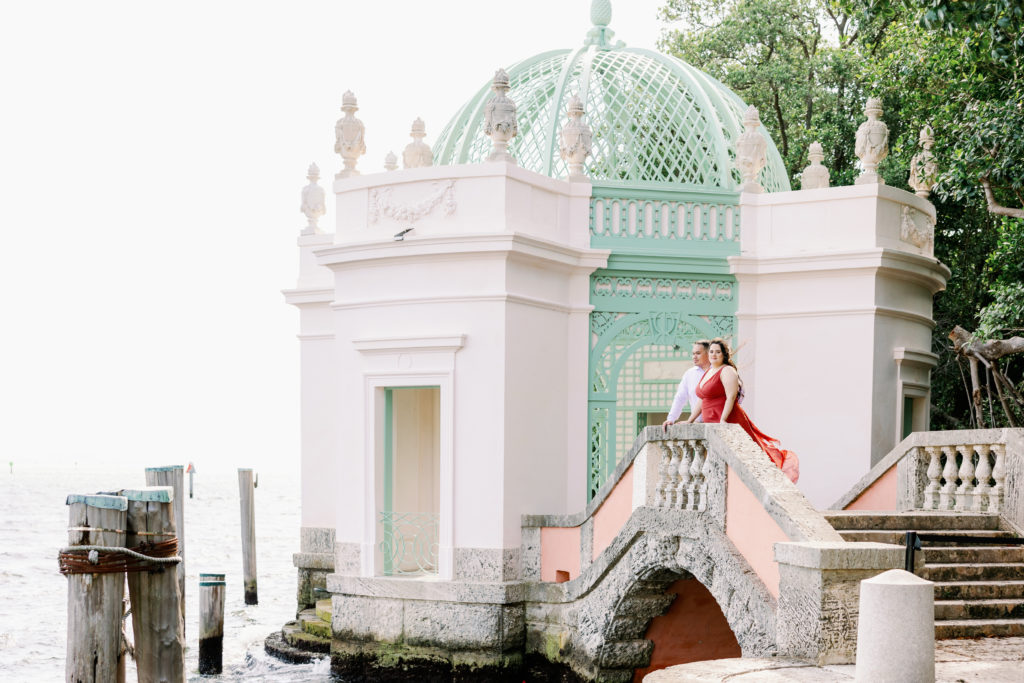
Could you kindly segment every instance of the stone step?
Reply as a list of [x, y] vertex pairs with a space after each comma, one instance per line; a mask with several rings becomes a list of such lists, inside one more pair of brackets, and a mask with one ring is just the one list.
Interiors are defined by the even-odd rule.
[[[840, 536], [847, 541], [863, 541], [903, 545], [905, 540], [905, 532], [893, 530], [839, 530]], [[1005, 531], [987, 530], [971, 530], [969, 534], [962, 530], [952, 531], [939, 531], [928, 531], [928, 533], [948, 535], [969, 535], [973, 537], [992, 539], [995, 544], [999, 538], [1013, 538], [1013, 534]], [[926, 547], [930, 545], [950, 545], [949, 541], [928, 541], [921, 544]]]
[[325, 599], [319, 600], [315, 602], [315, 613], [320, 619], [330, 624], [332, 620], [332, 600], [329, 598]]
[[839, 531], [850, 530], [910, 530], [921, 531], [944, 530], [999, 530], [999, 516], [994, 514], [980, 513], [962, 513], [919, 511], [907, 513], [888, 513], [845, 511], [828, 511], [823, 514], [832, 526]]
[[330, 639], [332, 635], [331, 630], [331, 624], [321, 619], [316, 613], [316, 609], [307, 609], [299, 613], [299, 624], [304, 632], [324, 638]]
[[308, 652], [329, 653], [331, 645], [331, 638], [320, 636], [304, 631], [299, 622], [293, 621], [286, 624], [282, 630], [282, 635], [285, 642], [289, 645], [300, 650]]
[[1024, 619], [979, 619], [977, 620], [952, 620], [936, 621], [936, 639], [949, 639], [995, 637], [1015, 637], [1024, 636]]
[[921, 577], [931, 581], [941, 582], [966, 581], [1017, 581], [1024, 580], [1024, 563], [989, 563], [987, 564], [934, 564], [926, 565], [916, 572]]
[[976, 600], [999, 599], [1024, 599], [1024, 580], [1015, 581], [973, 581], [935, 582], [935, 594], [936, 600]]
[[935, 605], [935, 620], [941, 620], [1009, 619], [1024, 619], [1024, 599], [990, 599], [986, 600], [936, 600]]
[[930, 564], [975, 563], [1024, 563], [1024, 546], [971, 546], [966, 544], [959, 546], [925, 546], [923, 551], [925, 562]]

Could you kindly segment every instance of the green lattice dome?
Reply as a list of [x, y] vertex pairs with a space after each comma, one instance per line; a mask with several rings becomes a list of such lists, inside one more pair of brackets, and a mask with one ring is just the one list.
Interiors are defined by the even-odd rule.
[[[574, 50], [556, 50], [531, 57], [507, 69], [511, 88], [508, 96], [517, 104], [519, 133], [509, 147], [519, 166], [554, 177], [565, 177], [569, 171], [559, 156], [559, 133], [566, 120], [566, 106], [572, 94], [579, 94], [584, 103], [587, 121], [593, 132], [593, 151], [586, 163], [586, 174], [594, 181], [671, 184], [737, 190], [739, 178], [733, 166], [734, 142], [743, 131], [742, 118], [747, 105], [722, 83], [678, 59], [646, 49], [629, 48], [611, 41], [612, 32], [606, 28], [611, 12], [608, 0], [596, 0], [591, 10], [594, 25], [582, 47]], [[435, 164], [481, 163], [491, 152], [491, 140], [483, 133], [485, 105], [492, 95], [489, 82], [456, 113], [434, 144]], [[769, 137], [768, 160], [759, 180], [768, 192], [791, 189], [781, 157]]]

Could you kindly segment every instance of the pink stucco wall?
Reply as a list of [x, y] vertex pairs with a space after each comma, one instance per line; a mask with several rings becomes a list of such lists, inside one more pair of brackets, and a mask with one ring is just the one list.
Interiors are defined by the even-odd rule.
[[727, 467], [726, 520], [726, 534], [737, 549], [744, 557], [772, 595], [777, 599], [779, 594], [779, 568], [774, 560], [773, 547], [775, 542], [786, 542], [790, 540], [732, 468]]
[[580, 573], [580, 527], [542, 527], [541, 532], [541, 581], [555, 582], [557, 570], [567, 572], [570, 580], [578, 577]]
[[633, 469], [630, 465], [593, 517], [593, 549], [592, 558], [596, 559], [604, 549], [608, 547], [630, 516], [632, 511]]
[[898, 479], [897, 466], [894, 465], [858, 496], [853, 502], [846, 506], [846, 510], [879, 511], [896, 511], [898, 507]]

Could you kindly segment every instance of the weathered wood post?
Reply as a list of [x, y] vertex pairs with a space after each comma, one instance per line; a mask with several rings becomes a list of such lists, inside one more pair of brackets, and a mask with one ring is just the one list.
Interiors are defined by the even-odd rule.
[[178, 554], [181, 560], [177, 567], [177, 572], [180, 600], [180, 610], [183, 633], [185, 628], [185, 535], [184, 512], [184, 476], [182, 466], [149, 467], [145, 469], [146, 486], [169, 486], [173, 488], [173, 498], [172, 505], [174, 513], [176, 531], [178, 542]]
[[199, 574], [200, 625], [199, 640], [199, 673], [202, 675], [222, 673], [225, 591], [225, 574]]
[[254, 503], [254, 491], [253, 470], [249, 468], [239, 468], [238, 473], [240, 500], [242, 550], [243, 558], [244, 600], [246, 605], [253, 605], [258, 604], [255, 541]]
[[[176, 566], [169, 566], [148, 571], [130, 571], [127, 575], [132, 608], [135, 655], [139, 683], [185, 683], [183, 626], [180, 614], [180, 600]], [[144, 553], [159, 544], [168, 545], [177, 540], [173, 507], [173, 487], [149, 487], [140, 489], [126, 489], [119, 493], [127, 499], [127, 547]]]
[[194, 477], [196, 469], [191, 461], [186, 470], [189, 476], [189, 499], [193, 498], [194, 492]]
[[69, 506], [68, 551], [77, 546], [93, 547], [78, 553], [61, 553], [61, 571], [68, 576], [67, 648], [66, 669], [66, 683], [100, 683], [123, 680], [123, 661], [120, 656], [121, 640], [122, 606], [125, 580], [123, 570], [89, 574], [88, 567], [72, 566], [72, 557], [77, 556], [75, 564], [81, 565], [82, 556], [86, 557], [85, 564], [101, 569], [100, 561], [104, 557], [98, 547], [124, 547], [127, 500], [120, 496], [71, 494], [65, 503]]

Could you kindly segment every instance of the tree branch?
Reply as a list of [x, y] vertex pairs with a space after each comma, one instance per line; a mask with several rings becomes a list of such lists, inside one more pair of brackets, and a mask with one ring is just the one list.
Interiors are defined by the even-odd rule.
[[1005, 207], [1001, 205], [996, 201], [987, 177], [982, 177], [981, 182], [984, 189], [988, 210], [988, 212], [995, 215], [1006, 216], [1024, 219], [1024, 208]]

